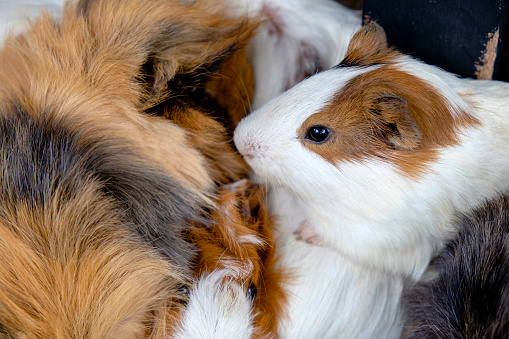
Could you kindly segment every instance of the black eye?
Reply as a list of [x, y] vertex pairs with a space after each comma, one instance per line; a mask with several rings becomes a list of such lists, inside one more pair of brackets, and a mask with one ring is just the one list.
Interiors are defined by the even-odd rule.
[[250, 297], [253, 302], [256, 297], [258, 292], [257, 293], [257, 289], [254, 283], [250, 283], [252, 284], [248, 287], [247, 293]]
[[329, 136], [331, 132], [329, 128], [323, 126], [315, 125], [317, 126], [312, 126], [308, 131], [305, 138], [318, 143], [324, 142]]

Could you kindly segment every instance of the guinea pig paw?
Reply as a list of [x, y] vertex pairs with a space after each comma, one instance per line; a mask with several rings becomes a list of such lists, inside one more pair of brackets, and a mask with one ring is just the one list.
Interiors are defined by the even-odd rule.
[[303, 221], [299, 226], [293, 233], [295, 236], [297, 240], [306, 242], [306, 243], [318, 246], [322, 244], [322, 240], [316, 232], [312, 225], [312, 224], [307, 221]]

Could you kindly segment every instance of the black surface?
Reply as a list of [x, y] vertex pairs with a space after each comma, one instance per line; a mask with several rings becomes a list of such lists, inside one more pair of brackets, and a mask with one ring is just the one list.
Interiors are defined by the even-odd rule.
[[475, 77], [476, 65], [481, 59], [490, 35], [498, 29], [500, 34], [497, 57], [494, 67], [493, 78], [499, 78], [503, 75], [502, 68], [502, 50], [506, 29], [507, 6], [508, 0], [364, 0], [364, 19], [376, 20], [386, 31], [389, 43], [402, 51], [417, 57], [428, 63], [439, 66], [448, 71], [467, 77]]

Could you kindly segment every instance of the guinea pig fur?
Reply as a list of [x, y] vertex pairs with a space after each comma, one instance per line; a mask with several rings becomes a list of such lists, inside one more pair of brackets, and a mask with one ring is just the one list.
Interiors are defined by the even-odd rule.
[[[509, 120], [505, 118], [509, 109], [509, 85], [501, 82], [463, 79], [388, 48], [384, 32], [378, 24], [371, 23], [363, 27], [352, 39], [345, 59], [338, 66], [310, 77], [265, 105], [242, 120], [235, 131], [234, 140], [237, 148], [260, 180], [270, 185], [275, 193], [287, 190], [296, 203], [281, 213], [300, 215], [298, 222], [282, 226], [278, 238], [283, 262], [294, 262], [298, 268], [305, 261], [320, 262], [326, 254], [314, 255], [312, 246], [306, 247], [308, 255], [296, 254], [296, 248], [304, 247], [292, 238], [301, 221], [307, 221], [324, 248], [332, 249], [344, 267], [351, 266], [354, 272], [363, 271], [376, 277], [370, 285], [357, 285], [354, 273], [345, 272], [342, 279], [330, 280], [329, 276], [338, 273], [324, 268], [322, 276], [314, 269], [307, 273], [299, 268], [300, 279], [315, 279], [314, 290], [323, 290], [323, 298], [341, 299], [339, 288], [356, 297], [354, 302], [329, 313], [320, 308], [330, 321], [348, 318], [348, 313], [359, 304], [375, 302], [365, 295], [379, 284], [402, 286], [420, 279], [430, 260], [458, 230], [453, 221], [456, 214], [465, 212], [509, 186], [509, 165], [506, 159], [508, 141]], [[289, 310], [299, 304], [302, 312], [293, 314], [294, 319], [282, 327], [284, 331], [303, 322], [315, 308], [307, 284], [297, 282], [288, 287], [288, 294], [300, 296], [289, 300]], [[397, 304], [401, 294], [381, 293], [377, 298], [386, 300], [386, 304]], [[370, 337], [378, 337], [377, 328], [370, 317], [360, 317], [368, 320], [374, 331]], [[393, 324], [380, 322], [378, 327], [385, 329]], [[391, 307], [391, 312], [397, 313], [397, 307]]]
[[207, 220], [213, 220], [212, 224], [197, 224], [188, 232], [189, 240], [199, 248], [195, 274], [198, 278], [190, 289], [189, 301], [184, 311], [179, 313], [180, 318], [171, 337], [181, 338], [277, 338], [277, 323], [284, 315], [283, 311], [285, 304], [286, 296], [281, 286], [285, 274], [276, 265], [276, 244], [272, 232], [272, 222], [265, 203], [265, 190], [260, 186], [243, 180], [236, 183], [222, 187], [217, 194], [217, 203], [218, 209], [212, 212]]
[[235, 0], [230, 3], [237, 5], [232, 11], [240, 13], [247, 13], [254, 18], [261, 18], [261, 23], [255, 35], [249, 45], [249, 56], [253, 67], [255, 82], [255, 91], [251, 106], [254, 110], [259, 108], [270, 99], [290, 88], [305, 78], [319, 71], [330, 68], [340, 62], [344, 57], [350, 40], [353, 35], [361, 26], [361, 11], [352, 10], [335, 1], [327, 0]]
[[406, 306], [408, 338], [505, 338], [509, 330], [509, 282], [507, 278], [509, 274], [509, 199], [506, 194], [487, 202], [461, 218], [459, 222], [459, 233], [432, 262], [433, 278], [428, 281], [418, 283], [409, 293], [406, 299]]
[[[235, 180], [246, 174], [246, 168], [239, 156], [223, 154], [215, 159], [213, 154], [233, 152], [232, 146], [214, 147], [214, 153], [202, 152], [204, 140], [196, 136], [200, 128], [216, 136], [210, 143], [226, 144], [226, 129], [204, 116], [199, 129], [192, 126], [192, 118], [171, 121], [150, 111], [176, 92], [185, 91], [170, 80], [212, 65], [218, 70], [217, 61], [232, 62], [238, 58], [254, 27], [244, 19], [224, 18], [213, 4], [202, 1], [187, 5], [171, 0], [131, 0], [121, 1], [97, 0], [66, 4], [61, 20], [44, 13], [32, 23], [26, 33], [6, 38], [0, 54], [0, 128], [3, 136], [0, 142], [0, 224], [2, 261], [0, 265], [0, 338], [130, 338], [155, 337], [166, 331], [168, 311], [181, 306], [182, 286], [192, 282], [192, 268], [198, 249], [183, 237], [193, 222], [203, 221], [203, 210], [215, 210], [214, 195], [218, 184]], [[198, 116], [197, 108], [174, 104], [175, 111], [189, 110], [191, 118]], [[206, 84], [219, 95], [223, 84], [212, 79]], [[159, 115], [169, 115], [169, 104]], [[226, 55], [236, 55], [231, 61]]]

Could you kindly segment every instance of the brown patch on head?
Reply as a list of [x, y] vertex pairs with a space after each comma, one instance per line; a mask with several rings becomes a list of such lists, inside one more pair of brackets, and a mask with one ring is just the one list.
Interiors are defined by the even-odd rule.
[[[438, 148], [458, 144], [458, 128], [479, 123], [465, 112], [452, 111], [447, 102], [432, 86], [410, 74], [400, 71], [391, 66], [384, 66], [380, 68], [361, 75], [350, 81], [321, 112], [312, 115], [301, 126], [298, 133], [305, 147], [318, 154], [334, 165], [344, 161], [361, 161], [368, 158], [375, 158], [394, 163], [400, 171], [411, 177], [419, 176], [435, 158]], [[324, 126], [331, 130], [329, 138], [321, 143], [313, 142], [305, 138], [311, 126]]]
[[345, 58], [340, 64], [342, 66], [367, 66], [377, 64], [382, 64], [389, 63], [394, 60], [394, 56], [398, 55], [396, 51], [388, 47], [386, 35], [382, 27], [375, 22], [371, 21], [362, 27], [355, 33], [350, 42]]
[[254, 299], [252, 313], [255, 317], [255, 338], [277, 337], [277, 322], [283, 314], [283, 309], [286, 302], [286, 297], [281, 286], [283, 279], [283, 272], [276, 267], [276, 244], [272, 232], [272, 225], [265, 203], [265, 190], [259, 186], [244, 180], [229, 188], [221, 189], [218, 193], [217, 205], [218, 209], [210, 212], [210, 217], [213, 221], [212, 226], [196, 225], [195, 229], [189, 232], [190, 239], [200, 250], [196, 268], [196, 275], [200, 276], [216, 270], [235, 265], [243, 273], [239, 276], [227, 277], [238, 281]]

